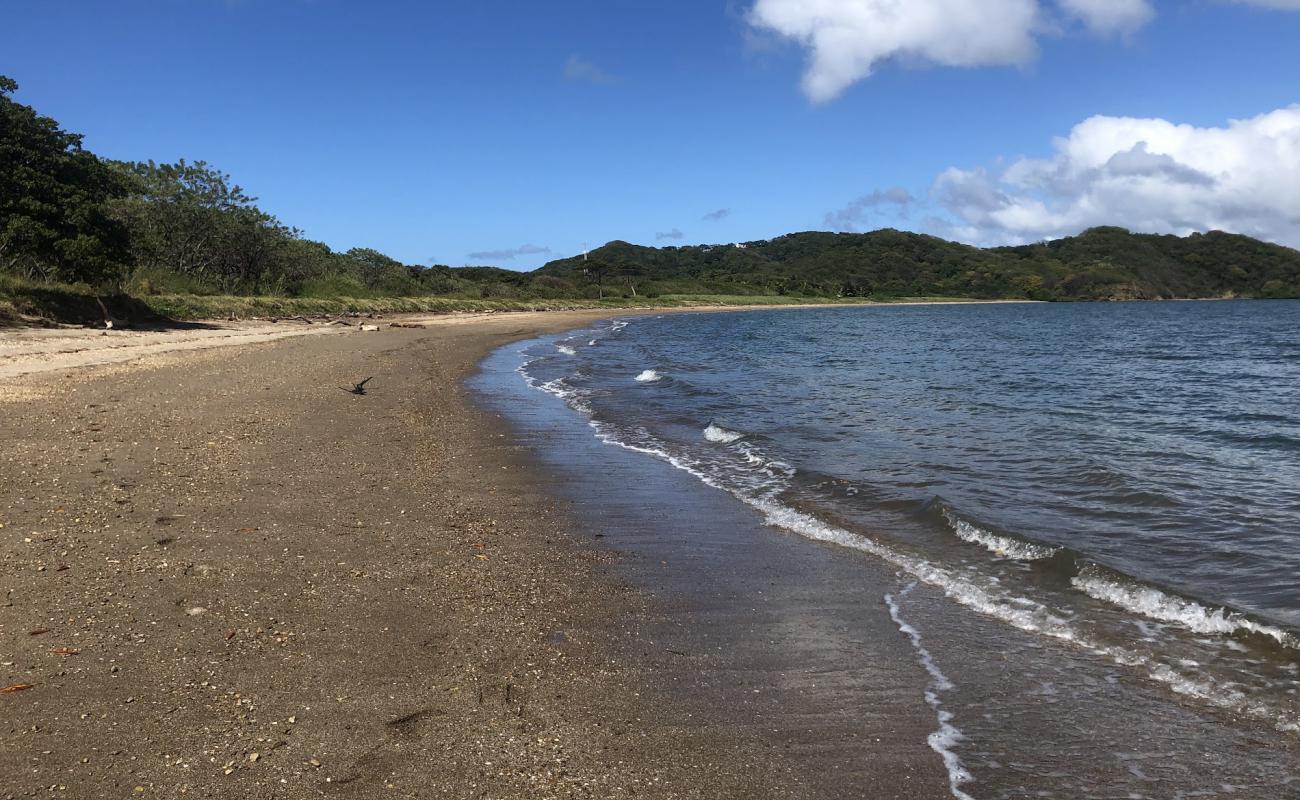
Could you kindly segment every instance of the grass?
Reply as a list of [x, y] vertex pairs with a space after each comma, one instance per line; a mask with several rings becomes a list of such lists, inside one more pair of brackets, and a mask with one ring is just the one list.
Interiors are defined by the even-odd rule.
[[953, 298], [907, 298], [872, 300], [857, 298], [793, 297], [789, 296], [682, 294], [602, 299], [487, 299], [441, 296], [386, 297], [374, 298], [246, 296], [196, 294], [157, 294], [101, 293], [89, 286], [38, 283], [0, 274], [0, 325], [65, 324], [103, 324], [105, 309], [112, 318], [125, 321], [188, 321], [336, 315], [351, 313], [430, 313], [679, 307], [723, 307], [730, 306], [924, 301], [937, 302], [957, 300]]

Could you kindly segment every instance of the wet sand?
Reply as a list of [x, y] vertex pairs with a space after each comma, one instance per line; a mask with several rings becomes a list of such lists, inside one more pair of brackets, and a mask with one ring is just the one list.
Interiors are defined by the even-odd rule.
[[[632, 520], [574, 510], [550, 469], [496, 417], [476, 408], [462, 382], [489, 351], [509, 341], [581, 325], [610, 311], [474, 316], [366, 334], [291, 336], [256, 344], [153, 352], [106, 366], [64, 364], [0, 381], [0, 687], [31, 686], [0, 695], [0, 797], [700, 797], [948, 797], [947, 774], [925, 740], [935, 721], [921, 694], [926, 678], [880, 602], [863, 603], [851, 653], [816, 628], [822, 598], [793, 590], [832, 564], [816, 548], [776, 538], [726, 572], [687, 557], [709, 525], [664, 526], [661, 542], [631, 542]], [[373, 374], [370, 393], [356, 397], [338, 388]], [[843, 587], [864, 578], [841, 569]]]

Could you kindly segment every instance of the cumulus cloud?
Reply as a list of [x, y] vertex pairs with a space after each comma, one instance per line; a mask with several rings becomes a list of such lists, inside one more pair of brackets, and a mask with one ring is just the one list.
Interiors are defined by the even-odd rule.
[[937, 178], [932, 195], [952, 219], [951, 235], [981, 244], [1019, 242], [1069, 235], [1094, 225], [1118, 225], [1139, 231], [1184, 234], [1216, 228], [1300, 247], [1300, 104], [1221, 126], [1204, 128], [1164, 120], [1100, 116], [1087, 119], [1054, 143], [1054, 155], [1044, 159], [1023, 158], [997, 168], [949, 169]]
[[614, 77], [596, 64], [587, 61], [576, 54], [569, 56], [564, 69], [564, 76], [567, 81], [582, 82], [600, 85], [613, 83]]
[[1087, 28], [1096, 33], [1105, 35], [1131, 33], [1141, 28], [1154, 18], [1156, 11], [1149, 0], [1059, 0], [1059, 4], [1065, 13], [1082, 21]]
[[1023, 64], [1035, 55], [1034, 31], [1040, 18], [1038, 0], [987, 0], [977, 3], [966, 0], [757, 0], [748, 17], [751, 25], [797, 42], [808, 50], [808, 64], [803, 80], [803, 91], [816, 103], [832, 99], [850, 85], [869, 76], [879, 62], [892, 58], [904, 58], [942, 65], [967, 67]]
[[674, 227], [671, 231], [665, 232], [657, 232], [654, 238], [658, 241], [667, 240], [680, 240], [684, 237], [684, 233], [680, 230]]
[[906, 217], [908, 207], [916, 201], [911, 192], [901, 186], [884, 190], [877, 190], [856, 199], [844, 207], [825, 214], [825, 224], [828, 229], [849, 232], [857, 231], [879, 210], [883, 208], [890, 210], [897, 216]]
[[[1076, 20], [1091, 32], [1102, 35], [1131, 34], [1156, 16], [1152, 0], [886, 0], [755, 0], [747, 18], [754, 29], [800, 43], [808, 52], [808, 63], [803, 80], [803, 90], [815, 103], [830, 100], [852, 84], [870, 76], [880, 62], [895, 60], [955, 67], [1013, 66], [1028, 63], [1037, 53], [1036, 39], [1041, 33], [1061, 27], [1057, 20]], [[1251, 2], [1298, 5], [1300, 0], [1247, 0]]]
[[532, 244], [525, 244], [515, 248], [481, 251], [469, 253], [468, 257], [473, 260], [480, 261], [489, 260], [493, 261], [506, 260], [511, 260], [518, 256], [545, 254], [551, 253], [551, 248], [539, 246]]
[[1300, 11], [1300, 0], [1232, 0], [1238, 4], [1249, 5], [1280, 10], [1295, 10]]
[[722, 208], [706, 214], [701, 217], [702, 221], [713, 222], [719, 222], [730, 216], [732, 212], [730, 208]]
[[[808, 63], [803, 79], [803, 91], [815, 102], [828, 102], [854, 83], [870, 76], [880, 63], [888, 60], [956, 67], [1011, 66], [1027, 63], [1037, 54], [1036, 38], [1045, 33], [1059, 33], [1071, 20], [1097, 35], [1129, 35], [1156, 18], [1156, 4], [1151, 0], [912, 0], [754, 0], [747, 16], [752, 32], [797, 42], [808, 51]], [[1219, 0], [1223, 2], [1280, 10], [1300, 11], [1300, 0]]]

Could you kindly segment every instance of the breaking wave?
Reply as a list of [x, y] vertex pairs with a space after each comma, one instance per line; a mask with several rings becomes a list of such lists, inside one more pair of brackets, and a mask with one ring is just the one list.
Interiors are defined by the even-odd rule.
[[993, 533], [959, 517], [949, 509], [945, 508], [941, 513], [957, 537], [967, 542], [981, 546], [996, 556], [1024, 561], [1036, 561], [1052, 558], [1060, 549]]
[[[1210, 706], [1264, 721], [1283, 731], [1300, 733], [1300, 722], [1293, 710], [1262, 699], [1232, 679], [1200, 672], [1193, 663], [1183, 663], [1098, 634], [1073, 610], [1058, 610], [1001, 581], [996, 574], [964, 566], [951, 566], [902, 546], [827, 522], [782, 500], [783, 492], [790, 487], [796, 468], [763, 452], [742, 434], [711, 422], [703, 431], [705, 441], [736, 446], [711, 449], [672, 444], [637, 425], [617, 425], [594, 417], [589, 394], [562, 377], [542, 382], [530, 376], [527, 362], [517, 370], [532, 387], [556, 396], [584, 415], [600, 441], [661, 459], [714, 488], [725, 491], [760, 512], [768, 525], [811, 539], [867, 553], [896, 568], [914, 580], [933, 587], [962, 606], [1016, 628], [1070, 644], [1136, 670], [1178, 694], [1194, 698]], [[1246, 634], [1300, 649], [1293, 635], [1227, 609], [1210, 607], [1145, 586], [1110, 577], [1105, 570], [1076, 558], [1071, 551], [994, 532], [963, 518], [943, 503], [937, 507], [955, 538], [980, 547], [999, 557], [1029, 563], [1070, 559], [1071, 586], [1091, 597], [1142, 617], [1180, 625], [1195, 633], [1235, 637]], [[941, 724], [930, 744], [939, 754], [950, 753], [961, 735], [941, 708], [934, 708]], [[645, 370], [635, 378], [644, 384], [664, 378], [656, 370]], [[960, 776], [961, 763], [944, 757], [952, 776]], [[954, 797], [962, 798], [959, 779], [953, 778]]]
[[1238, 612], [1219, 607], [1209, 607], [1197, 602], [1170, 594], [1150, 586], [1129, 582], [1121, 578], [1107, 576], [1098, 568], [1088, 565], [1071, 581], [1074, 587], [1094, 598], [1151, 619], [1178, 624], [1196, 633], [1230, 636], [1244, 634], [1266, 637], [1282, 646], [1300, 649], [1300, 643], [1293, 634], [1278, 628], [1257, 622]]

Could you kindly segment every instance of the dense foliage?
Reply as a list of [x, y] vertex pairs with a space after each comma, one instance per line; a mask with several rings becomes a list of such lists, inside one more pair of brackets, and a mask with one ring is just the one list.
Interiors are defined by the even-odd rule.
[[10, 96], [18, 87], [11, 79], [0, 76], [0, 269], [32, 279], [109, 281], [122, 277], [129, 259], [126, 228], [109, 213], [109, 201], [126, 195], [129, 187], [116, 170], [81, 147], [81, 137], [61, 130], [55, 121], [13, 101]]
[[1121, 228], [1093, 228], [1077, 236], [1031, 246], [982, 249], [925, 235], [886, 229], [864, 234], [812, 232], [785, 235], [771, 240], [728, 245], [649, 248], [615, 241], [591, 253], [585, 262], [581, 257], [548, 263], [538, 274], [577, 283], [600, 282], [616, 292], [635, 285], [643, 295], [692, 292], [894, 298], [928, 296], [1049, 300], [1150, 299], [1228, 297], [1300, 297], [1300, 252], [1238, 235], [1216, 232], [1185, 237], [1133, 234]]
[[1029, 246], [982, 249], [919, 234], [886, 229], [865, 234], [799, 233], [749, 243], [655, 248], [614, 241], [582, 257], [556, 260], [529, 274], [490, 267], [410, 266], [370, 248], [354, 248], [342, 253], [308, 239], [263, 210], [228, 175], [201, 161], [124, 163], [105, 160], [82, 148], [82, 138], [12, 98], [18, 85], [0, 75], [0, 272], [33, 283], [75, 283], [139, 296], [228, 294], [320, 298], [362, 298], [446, 296], [490, 301], [645, 298], [702, 295], [844, 298], [955, 297], [1056, 300], [1209, 297], [1300, 297], [1300, 252], [1219, 231], [1183, 237], [1133, 234], [1119, 228], [1095, 228], [1071, 238]]
[[219, 293], [367, 297], [463, 293], [479, 294], [481, 281], [459, 275], [449, 267], [410, 267], [373, 249], [355, 248], [339, 254], [320, 242], [311, 242], [264, 210], [226, 174], [202, 161], [169, 164], [116, 162], [100, 158], [82, 147], [82, 136], [62, 130], [57, 122], [12, 99], [18, 84], [0, 75], [0, 272], [39, 282], [79, 283], [110, 290], [129, 289], [142, 294], [167, 293], [200, 294]]

